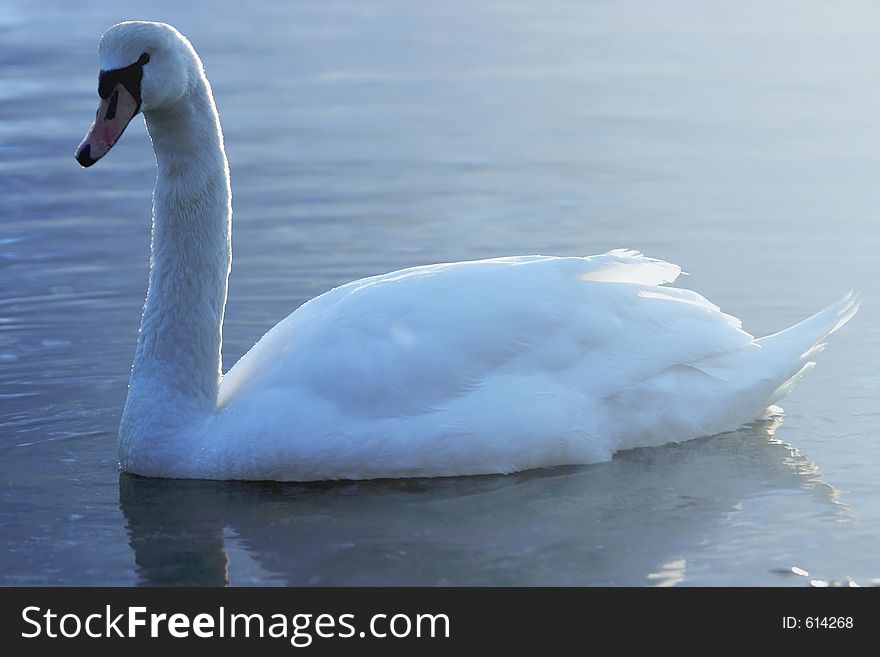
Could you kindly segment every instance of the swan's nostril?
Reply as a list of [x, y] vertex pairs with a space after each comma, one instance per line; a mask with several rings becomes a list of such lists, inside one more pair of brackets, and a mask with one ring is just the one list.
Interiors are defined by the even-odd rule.
[[115, 118], [116, 114], [119, 95], [118, 89], [115, 89], [110, 99], [108, 108], [105, 116], [105, 120], [109, 121]]
[[91, 158], [91, 146], [87, 144], [81, 148], [75, 157], [79, 164], [83, 167], [88, 167], [95, 163], [98, 160]]

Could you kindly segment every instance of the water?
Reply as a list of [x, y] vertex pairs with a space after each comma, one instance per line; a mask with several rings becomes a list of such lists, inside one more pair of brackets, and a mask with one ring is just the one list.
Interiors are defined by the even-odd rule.
[[[155, 0], [144, 17], [142, 3], [71, 4], [6, 0], [0, 7], [0, 521], [0, 584], [453, 584], [806, 585], [813, 581], [870, 584], [880, 579], [880, 443], [877, 436], [880, 290], [875, 273], [880, 184], [880, 7], [871, 2], [608, 2], [281, 3], [263, 6], [227, 1], [205, 7]], [[785, 422], [667, 447], [622, 453], [610, 463], [504, 477], [303, 485], [153, 481], [119, 475], [115, 440], [145, 291], [153, 158], [140, 120], [96, 168], [81, 171], [71, 156], [96, 111], [96, 40], [106, 26], [126, 18], [166, 19], [188, 35], [203, 57], [223, 120], [233, 177], [235, 258], [224, 339], [226, 369], [261, 335], [303, 301], [342, 282], [410, 265], [521, 253], [592, 254], [623, 245], [683, 264], [693, 286], [761, 335], [786, 327], [855, 287], [866, 295], [863, 310], [832, 342], [818, 366], [785, 402]]]

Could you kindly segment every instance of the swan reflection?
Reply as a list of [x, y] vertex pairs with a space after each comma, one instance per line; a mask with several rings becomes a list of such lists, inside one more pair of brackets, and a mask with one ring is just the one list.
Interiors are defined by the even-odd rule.
[[[724, 528], [743, 507], [771, 493], [797, 492], [816, 512], [845, 521], [851, 514], [810, 461], [773, 437], [775, 423], [767, 421], [727, 434], [674, 445], [621, 452], [609, 463], [497, 476], [299, 484], [267, 482], [218, 482], [151, 479], [120, 475], [120, 499], [141, 584], [149, 585], [213, 585], [263, 583], [298, 585], [658, 585], [687, 582], [687, 557], [724, 537]], [[767, 563], [768, 576], [793, 564]]]

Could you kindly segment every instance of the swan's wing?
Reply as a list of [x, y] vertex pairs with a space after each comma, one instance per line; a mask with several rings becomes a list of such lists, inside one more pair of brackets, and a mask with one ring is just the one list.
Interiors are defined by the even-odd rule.
[[310, 301], [272, 329], [222, 380], [220, 404], [226, 405], [239, 396], [293, 388], [311, 398], [336, 406], [343, 415], [374, 418], [414, 416], [442, 409], [471, 392], [503, 380], [532, 378], [538, 395], [544, 382], [594, 399], [613, 395], [666, 369], [739, 348], [753, 341], [737, 322], [695, 292], [659, 285], [676, 280], [680, 267], [624, 250], [586, 258], [526, 256], [418, 267], [352, 282]]

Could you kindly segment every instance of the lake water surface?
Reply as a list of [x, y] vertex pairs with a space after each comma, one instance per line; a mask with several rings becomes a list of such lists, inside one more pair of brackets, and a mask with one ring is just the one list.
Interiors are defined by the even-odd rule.
[[[250, 584], [389, 584], [784, 585], [880, 583], [880, 370], [880, 284], [876, 275], [880, 209], [880, 5], [870, 2], [720, 2], [583, 1], [182, 3], [173, 1], [93, 3], [3, 1], [0, 11], [0, 583], [8, 585]], [[685, 281], [762, 335], [784, 328], [854, 288], [865, 294], [862, 312], [833, 339], [817, 366], [784, 402], [785, 422], [672, 446], [621, 453], [610, 463], [509, 476], [306, 485], [161, 481], [121, 476], [115, 441], [146, 287], [153, 158], [140, 118], [109, 156], [88, 172], [77, 167], [72, 154], [95, 114], [97, 37], [111, 24], [131, 17], [168, 21], [187, 34], [203, 58], [223, 121], [233, 180], [235, 212], [234, 261], [224, 338], [224, 368], [230, 367], [263, 333], [305, 300], [352, 279], [417, 264], [525, 253], [584, 255], [624, 246], [679, 263], [692, 275]]]

